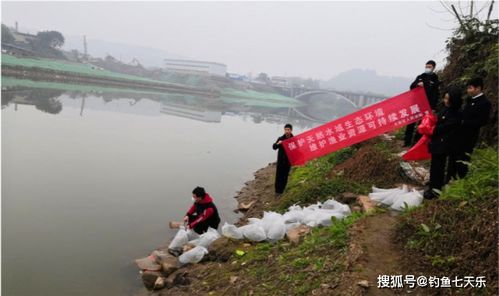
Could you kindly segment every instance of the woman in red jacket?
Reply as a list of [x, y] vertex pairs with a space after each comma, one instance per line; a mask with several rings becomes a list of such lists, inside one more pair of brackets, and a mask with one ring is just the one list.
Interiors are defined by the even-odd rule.
[[217, 229], [220, 222], [220, 219], [217, 208], [213, 202], [213, 200], [208, 193], [206, 193], [204, 188], [200, 187], [196, 187], [192, 193], [194, 203], [187, 212], [183, 222], [187, 222], [189, 228], [194, 230], [196, 233], [201, 234], [207, 231], [209, 227]]

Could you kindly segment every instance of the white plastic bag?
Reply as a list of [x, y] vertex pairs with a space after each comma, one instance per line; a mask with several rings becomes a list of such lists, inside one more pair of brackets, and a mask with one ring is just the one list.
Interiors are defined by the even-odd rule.
[[395, 201], [397, 197], [408, 192], [408, 188], [405, 184], [401, 189], [397, 188], [392, 189], [394, 190], [389, 190], [380, 192], [372, 193], [369, 194], [369, 198], [372, 200], [380, 202], [386, 205], [391, 206]]
[[386, 189], [382, 188], [378, 188], [374, 186], [372, 186], [372, 191], [373, 193], [382, 192], [394, 191], [402, 189], [401, 187], [392, 188]]
[[235, 225], [229, 224], [226, 221], [225, 223], [222, 227], [222, 235], [224, 235], [226, 237], [234, 239], [242, 239], [243, 237], [243, 235], [241, 231]]
[[182, 247], [189, 242], [188, 234], [186, 230], [182, 227], [178, 230], [178, 231], [173, 239], [169, 245], [169, 247], [168, 248], [172, 250], [182, 250]]
[[201, 261], [204, 256], [204, 255], [208, 253], [208, 251], [205, 247], [201, 246], [197, 246], [192, 249], [180, 255], [178, 259], [181, 264], [193, 263], [197, 263]]
[[208, 248], [213, 242], [219, 238], [220, 238], [220, 235], [217, 230], [214, 229], [210, 227], [206, 232], [200, 235], [197, 239], [190, 241], [193, 245], [198, 246], [202, 246], [206, 248]]
[[277, 224], [284, 224], [284, 220], [282, 215], [278, 213], [274, 212], [264, 212], [263, 218], [261, 219], [261, 223], [258, 225], [261, 226], [264, 230], [267, 236], [269, 231], [269, 230]]
[[299, 209], [294, 209], [287, 212], [283, 215], [283, 219], [285, 223], [291, 223], [300, 222], [302, 221], [304, 217], [304, 213], [302, 209], [301, 208]]
[[316, 211], [313, 210], [308, 208], [305, 208], [303, 211], [303, 216], [302, 223], [306, 225], [311, 227], [315, 227], [318, 225], [317, 220], [317, 215]]
[[189, 241], [199, 238], [197, 237], [201, 236], [192, 229], [191, 229], [187, 230], [188, 241], [189, 239]]
[[288, 209], [288, 211], [301, 210], [302, 210], [302, 207], [298, 205], [295, 204], [295, 205], [290, 206]]
[[239, 228], [239, 229], [243, 234], [244, 237], [251, 241], [255, 241], [257, 242], [262, 241], [266, 239], [266, 235], [264, 229], [260, 226], [256, 224], [249, 224]]
[[325, 201], [322, 206], [322, 209], [330, 209], [340, 213], [344, 215], [347, 215], [351, 213], [350, 207], [348, 205], [344, 204], [341, 203], [333, 199], [328, 199], [330, 200]]
[[286, 232], [291, 229], [300, 225], [301, 225], [301, 223], [295, 222], [296, 223], [291, 223], [285, 224]]
[[267, 240], [273, 242], [280, 240], [284, 238], [286, 232], [286, 228], [285, 224], [281, 221], [276, 221], [274, 224], [270, 225], [270, 226], [267, 232]]
[[422, 202], [423, 201], [423, 197], [418, 191], [414, 190], [410, 192], [400, 195], [393, 204], [392, 203], [391, 209], [399, 211], [404, 210], [406, 206], [410, 208], [413, 207], [419, 206]]

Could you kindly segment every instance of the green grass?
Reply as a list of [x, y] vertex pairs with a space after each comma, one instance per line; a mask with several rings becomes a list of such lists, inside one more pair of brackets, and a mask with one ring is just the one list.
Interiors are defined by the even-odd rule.
[[276, 295], [309, 295], [311, 291], [319, 287], [321, 283], [331, 283], [338, 280], [338, 276], [344, 269], [341, 258], [346, 252], [349, 240], [348, 231], [351, 225], [366, 215], [356, 212], [341, 220], [333, 219], [332, 226], [313, 228], [300, 245], [293, 245], [285, 241], [280, 241], [275, 244], [267, 243], [260, 243], [251, 248], [243, 258], [234, 257], [234, 271], [238, 272], [239, 276], [246, 278], [250, 277], [252, 282], [259, 282], [258, 286], [254, 288], [258, 296], [260, 293]]
[[455, 181], [451, 185], [444, 188], [441, 197], [443, 199], [450, 199], [466, 201], [470, 201], [481, 200], [485, 198], [489, 198], [493, 196], [497, 197], [498, 193], [498, 151], [494, 148], [487, 148], [483, 149], [476, 149], [472, 156], [471, 163], [466, 163], [470, 166], [470, 170], [465, 178]]
[[348, 147], [312, 161], [303, 166], [293, 168], [285, 193], [281, 197], [277, 209], [283, 211], [293, 204], [300, 204], [302, 205], [314, 203], [318, 201], [323, 201], [344, 192], [366, 193], [369, 189], [368, 185], [350, 181], [340, 176], [330, 176], [333, 167], [343, 162], [352, 156], [357, 150], [352, 147]]

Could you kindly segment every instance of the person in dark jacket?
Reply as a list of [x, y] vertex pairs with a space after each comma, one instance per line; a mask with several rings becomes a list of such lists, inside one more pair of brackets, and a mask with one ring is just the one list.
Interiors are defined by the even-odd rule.
[[[411, 90], [419, 86], [423, 86], [429, 103], [432, 110], [436, 110], [438, 104], [439, 98], [439, 86], [440, 84], [438, 76], [434, 72], [436, 64], [432, 59], [426, 63], [425, 68], [425, 72], [417, 76], [415, 80], [411, 83], [410, 88]], [[414, 143], [418, 141], [420, 136], [418, 133], [414, 134], [416, 123], [412, 123], [406, 126], [404, 141], [404, 147], [410, 147]]]
[[[445, 94], [443, 99], [444, 107], [438, 114], [438, 119], [431, 138], [429, 149], [432, 156], [430, 170], [430, 177], [429, 188], [425, 191], [424, 196], [427, 199], [431, 199], [436, 198], [438, 194], [435, 190], [441, 190], [444, 185], [455, 175], [456, 162], [460, 151], [459, 140], [460, 136], [459, 131], [462, 119], [462, 114], [461, 110], [462, 104], [462, 93], [458, 87], [451, 87]], [[447, 175], [445, 174], [447, 165]]]
[[278, 150], [277, 163], [275, 183], [275, 189], [276, 197], [283, 193], [287, 184], [289, 174], [291, 166], [282, 144], [283, 141], [292, 137], [293, 137], [292, 130], [292, 124], [286, 124], [284, 128], [284, 134], [276, 140], [272, 147], [274, 150]]
[[[470, 160], [470, 155], [473, 151], [477, 143], [481, 127], [488, 123], [492, 107], [491, 103], [482, 92], [483, 88], [483, 80], [480, 78], [472, 78], [467, 84], [467, 93], [469, 96], [463, 109], [463, 117], [461, 123], [460, 133], [462, 149], [460, 160], [467, 162]], [[468, 166], [462, 162], [458, 162], [457, 167], [457, 173], [460, 178], [462, 178], [468, 173]]]
[[196, 233], [201, 234], [207, 231], [209, 227], [216, 229], [219, 227], [220, 219], [217, 208], [213, 202], [213, 200], [203, 187], [197, 187], [192, 191], [192, 196], [194, 203], [187, 212], [184, 218], [184, 222], [188, 223], [188, 228], [193, 229]]

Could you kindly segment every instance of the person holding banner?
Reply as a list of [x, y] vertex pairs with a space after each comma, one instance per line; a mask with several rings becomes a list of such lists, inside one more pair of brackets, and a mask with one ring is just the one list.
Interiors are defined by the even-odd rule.
[[292, 125], [288, 123], [284, 128], [284, 135], [278, 138], [272, 146], [273, 150], [278, 150], [277, 165], [276, 171], [275, 186], [275, 192], [276, 196], [281, 195], [284, 191], [287, 184], [288, 176], [290, 171], [291, 165], [289, 160], [283, 147], [282, 142], [293, 137], [292, 130]]
[[441, 190], [444, 185], [452, 178], [456, 178], [456, 169], [457, 161], [460, 149], [459, 141], [460, 135], [460, 127], [462, 119], [462, 93], [460, 89], [456, 87], [451, 87], [445, 94], [443, 99], [444, 105], [444, 109], [438, 113], [438, 120], [431, 136], [431, 141], [429, 145], [431, 156], [430, 176], [429, 187], [424, 193], [425, 199], [435, 199], [439, 194], [434, 190]]
[[[438, 76], [434, 71], [436, 66], [436, 64], [433, 60], [429, 60], [425, 66], [425, 72], [417, 76], [410, 86], [411, 90], [417, 87], [423, 86], [425, 90], [426, 96], [432, 110], [436, 110], [438, 104], [439, 98], [439, 86], [440, 84]], [[416, 123], [412, 123], [406, 126], [404, 141], [404, 147], [408, 147], [412, 146], [413, 142], [417, 142], [418, 138], [418, 134], [414, 135]]]

